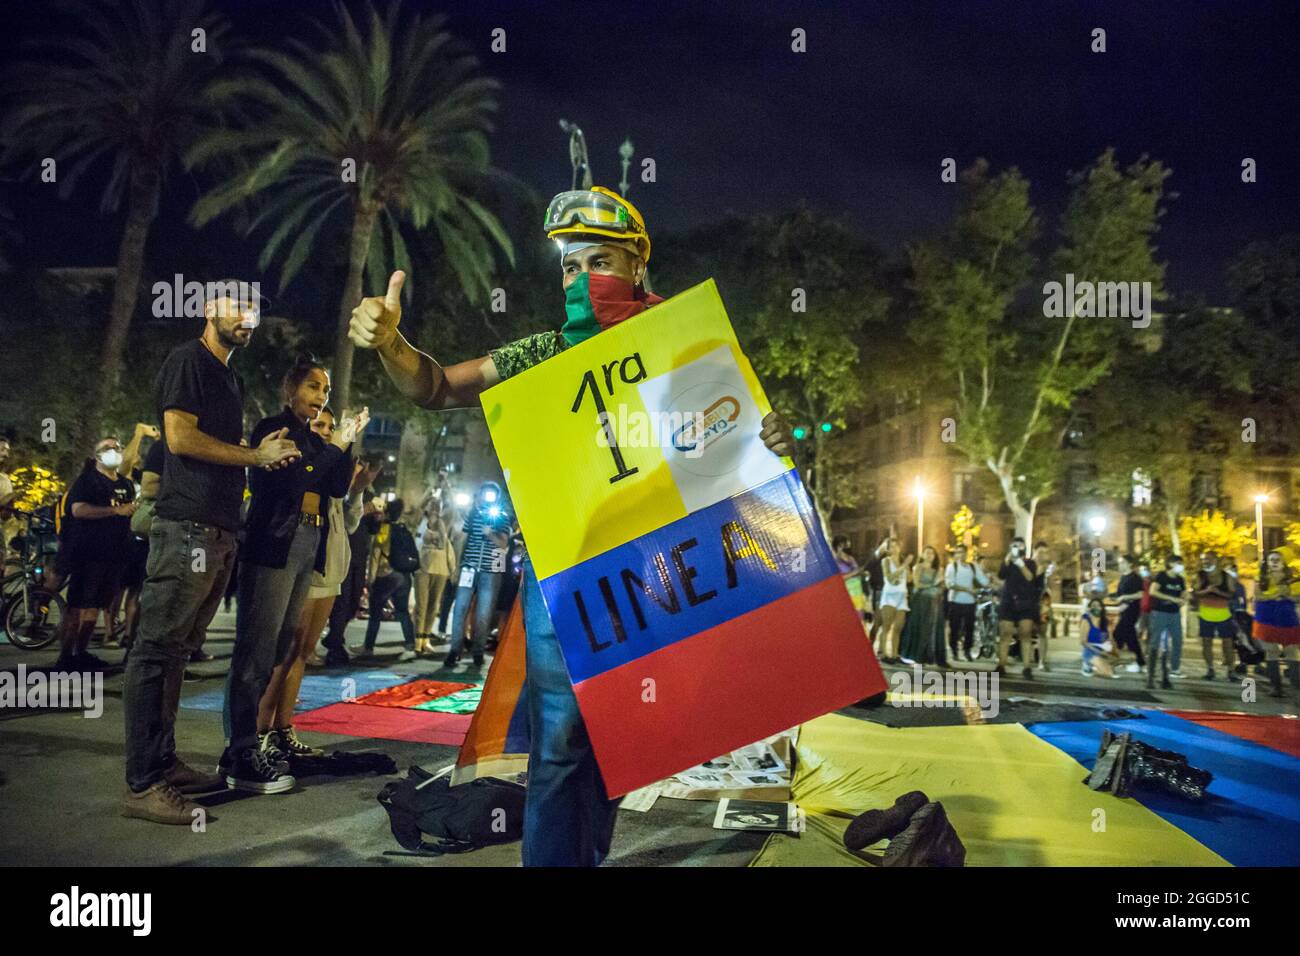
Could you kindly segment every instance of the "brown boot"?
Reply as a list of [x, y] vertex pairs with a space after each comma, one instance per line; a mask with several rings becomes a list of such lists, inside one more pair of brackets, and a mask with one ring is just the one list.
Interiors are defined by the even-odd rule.
[[180, 794], [170, 783], [163, 779], [140, 794], [128, 791], [124, 798], [121, 813], [123, 817], [136, 818], [167, 825], [189, 825], [193, 823], [196, 811], [201, 811], [200, 807]]

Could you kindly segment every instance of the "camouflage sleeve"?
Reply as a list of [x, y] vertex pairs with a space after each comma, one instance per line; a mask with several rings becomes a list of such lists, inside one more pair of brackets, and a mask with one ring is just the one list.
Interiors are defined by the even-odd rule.
[[557, 331], [547, 331], [525, 337], [490, 351], [489, 355], [493, 361], [499, 376], [503, 381], [563, 351], [564, 341]]

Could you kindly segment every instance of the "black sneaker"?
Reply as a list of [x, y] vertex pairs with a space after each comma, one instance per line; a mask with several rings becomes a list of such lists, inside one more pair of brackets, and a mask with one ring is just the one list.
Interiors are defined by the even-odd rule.
[[1175, 689], [1170, 679], [1166, 677], [1162, 679], [1161, 688], [1165, 690], [1170, 690]]
[[277, 731], [269, 731], [258, 735], [258, 750], [278, 769], [287, 774], [289, 770], [288, 754], [281, 748]]
[[216, 769], [216, 773], [223, 778], [229, 774], [234, 761], [234, 756], [230, 748], [226, 747], [219, 759]]
[[1033, 680], [1034, 678], [1033, 671], [1032, 667], [1025, 667], [1022, 672], [1022, 677], [1026, 680]]
[[295, 778], [283, 770], [269, 759], [261, 748], [248, 748], [240, 753], [225, 778], [227, 787], [231, 789], [264, 794], [279, 793], [291, 790], [295, 785]]
[[1213, 669], [1209, 669], [1202, 679], [1206, 681], [1212, 681], [1216, 679], [1216, 673]]
[[76, 668], [84, 670], [99, 671], [105, 670], [110, 666], [108, 663], [96, 656], [87, 652], [74, 656], [73, 663]]
[[295, 729], [291, 726], [270, 732], [275, 736], [277, 748], [291, 759], [297, 757], [324, 757], [324, 751], [310, 746], [304, 743], [297, 737]]
[[485, 659], [484, 654], [475, 654], [473, 657], [473, 663], [475, 668], [480, 668], [484, 665]]
[[330, 650], [325, 657], [325, 667], [329, 668], [346, 666], [350, 662], [350, 658], [346, 651], [336, 651]]
[[443, 662], [443, 667], [447, 669], [457, 666], [459, 659], [458, 654], [451, 652], [449, 652]]

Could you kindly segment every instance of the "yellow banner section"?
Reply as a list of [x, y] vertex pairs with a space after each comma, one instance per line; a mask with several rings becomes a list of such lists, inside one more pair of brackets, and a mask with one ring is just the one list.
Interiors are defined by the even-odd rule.
[[639, 386], [705, 357], [722, 347], [729, 349], [761, 417], [771, 410], [751, 367], [740, 349], [713, 280], [708, 280], [486, 391], [481, 398], [485, 415], [537, 575], [541, 580], [686, 516], [688, 509], [662, 448], [678, 430], [661, 409], [648, 410]]

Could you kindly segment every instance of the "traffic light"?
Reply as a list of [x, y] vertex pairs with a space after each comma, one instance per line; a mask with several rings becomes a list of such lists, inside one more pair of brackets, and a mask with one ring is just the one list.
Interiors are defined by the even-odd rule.
[[807, 430], [802, 426], [798, 426], [793, 429], [793, 435], [796, 440], [803, 440], [807, 435]]
[[823, 433], [828, 433], [832, 431], [833, 427], [832, 423], [828, 422], [822, 422], [820, 428]]

